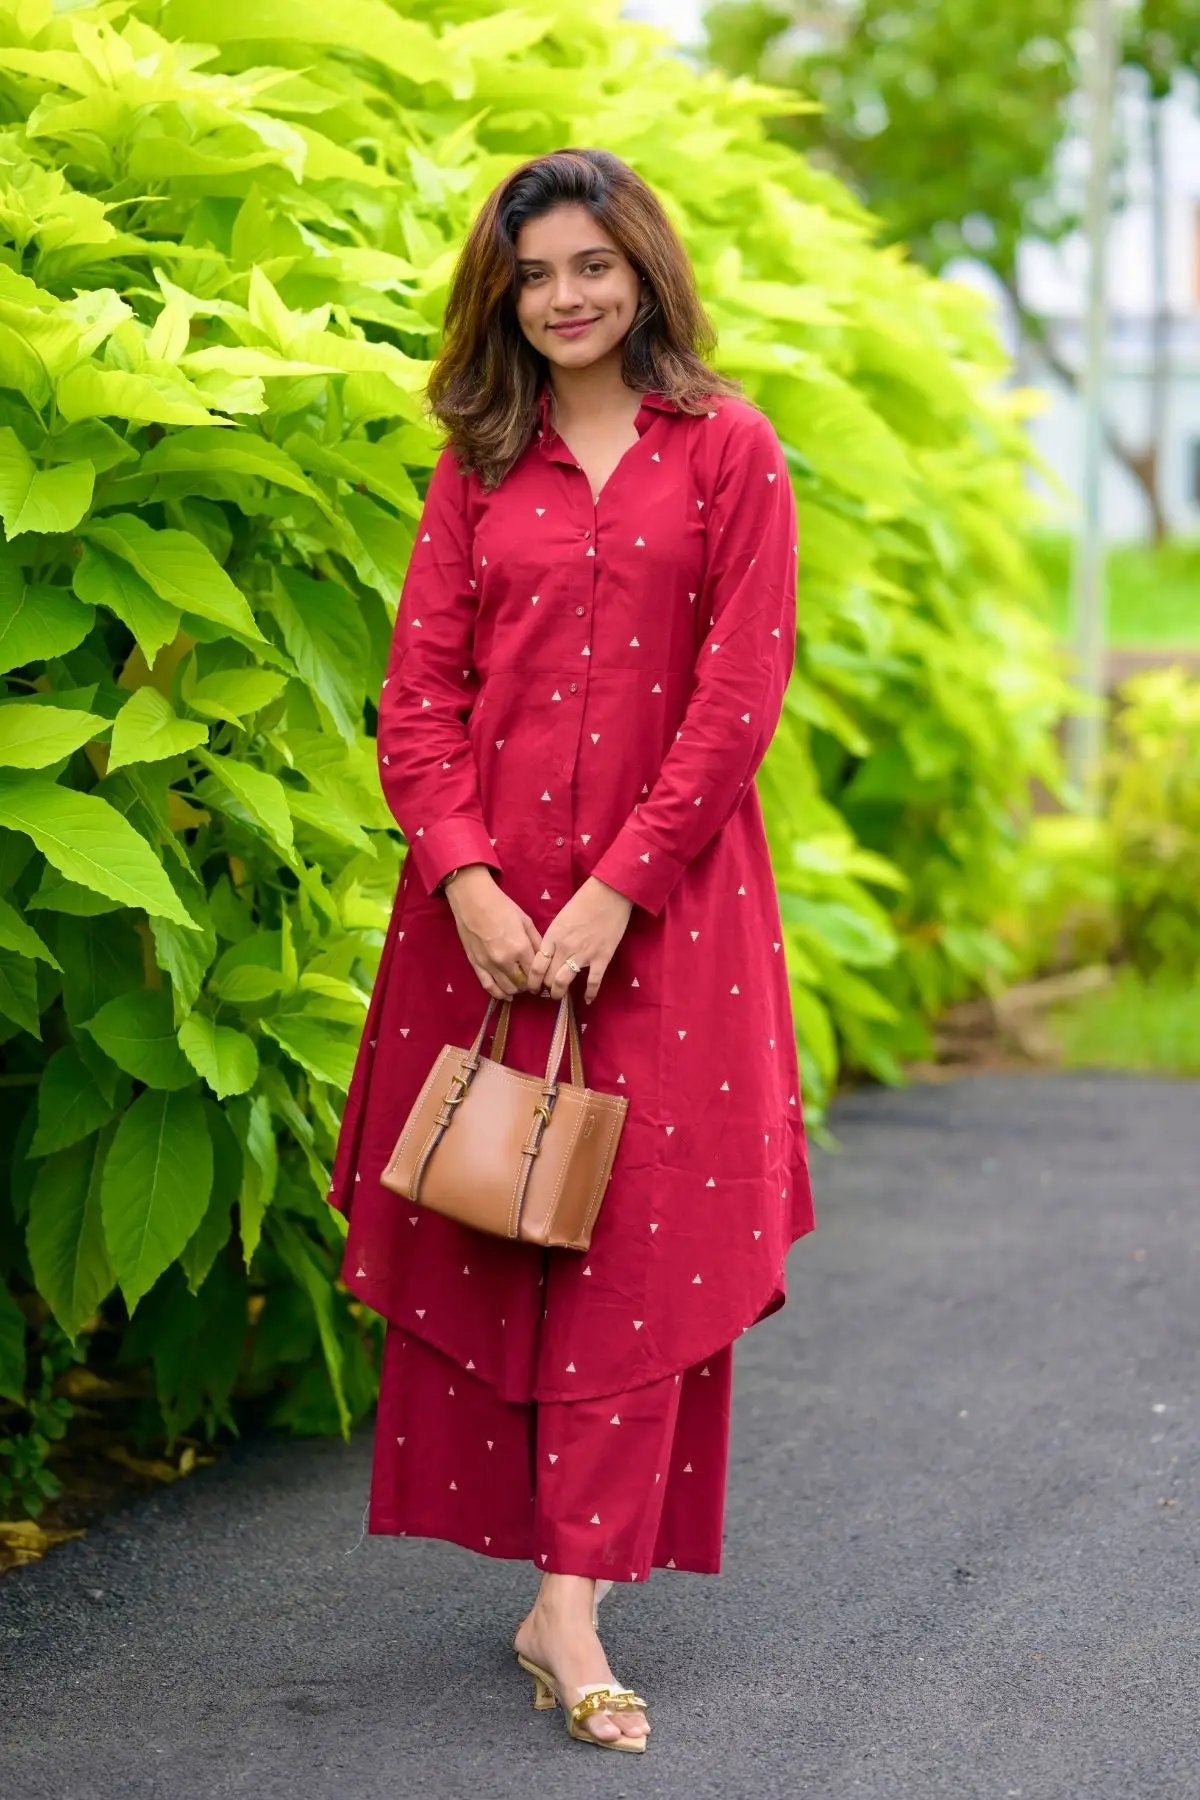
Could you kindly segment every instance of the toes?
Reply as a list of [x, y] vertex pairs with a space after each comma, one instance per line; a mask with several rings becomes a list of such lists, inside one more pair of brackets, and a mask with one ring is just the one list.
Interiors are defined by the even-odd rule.
[[596, 1713], [587, 1721], [588, 1727], [596, 1736], [606, 1739], [611, 1739], [621, 1735], [621, 1730], [614, 1719], [608, 1713]]

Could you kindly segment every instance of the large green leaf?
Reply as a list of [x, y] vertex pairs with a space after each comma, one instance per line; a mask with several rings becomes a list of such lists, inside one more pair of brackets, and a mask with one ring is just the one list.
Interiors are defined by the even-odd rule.
[[220, 1099], [244, 1093], [254, 1086], [258, 1074], [258, 1057], [253, 1040], [244, 1033], [231, 1027], [216, 1024], [205, 1015], [193, 1012], [178, 1030], [179, 1045], [192, 1066]]
[[80, 644], [94, 623], [93, 611], [62, 589], [46, 584], [28, 584], [9, 546], [0, 545], [0, 672], [63, 655]]
[[36, 1037], [41, 1037], [37, 974], [37, 964], [6, 950], [0, 950], [0, 1017], [8, 1018]]
[[315, 1017], [295, 1013], [264, 1018], [261, 1025], [301, 1066], [343, 1092], [348, 1089], [354, 1065], [358, 1037], [351, 1033], [339, 1030]]
[[186, 700], [189, 708], [207, 717], [238, 724], [244, 716], [256, 712], [276, 699], [286, 686], [287, 677], [274, 671], [246, 668], [222, 670], [202, 678], [186, 691]]
[[139, 466], [139, 473], [193, 472], [203, 475], [229, 475], [263, 479], [301, 494], [323, 506], [324, 499], [289, 453], [252, 432], [233, 433], [214, 427], [178, 431], [167, 437], [142, 457]]
[[114, 722], [108, 766], [110, 772], [125, 764], [161, 760], [186, 752], [207, 741], [207, 727], [178, 718], [168, 700], [155, 688], [144, 687], [137, 690], [125, 704]]
[[8, 901], [0, 897], [0, 948], [14, 950], [24, 957], [44, 960], [57, 970], [59, 963], [34, 929], [25, 921]]
[[0, 703], [0, 765], [28, 769], [45, 767], [56, 762], [109, 729], [110, 721], [100, 715], [25, 699], [13, 699]]
[[193, 613], [255, 641], [262, 638], [245, 598], [207, 548], [188, 532], [169, 529], [155, 530], [133, 514], [117, 513], [90, 520], [80, 535], [131, 566], [158, 597], [185, 612]]
[[249, 763], [227, 756], [215, 757], [205, 751], [199, 751], [196, 759], [212, 772], [213, 781], [199, 784], [198, 794], [212, 805], [227, 806], [226, 794], [235, 802], [234, 812], [243, 812], [254, 826], [259, 827], [283, 852], [291, 852], [293, 844], [293, 831], [282, 783], [275, 777]]
[[161, 1274], [177, 1258], [203, 1219], [212, 1187], [213, 1151], [202, 1102], [196, 1094], [145, 1090], [122, 1118], [105, 1161], [100, 1190], [104, 1232], [118, 1282], [131, 1313]]
[[94, 476], [92, 465], [84, 460], [40, 470], [10, 427], [0, 427], [0, 515], [9, 541], [26, 532], [50, 533], [70, 531], [81, 521], [91, 504]]
[[151, 1087], [175, 1090], [193, 1083], [194, 1071], [179, 1047], [170, 999], [165, 990], [157, 987], [122, 995], [107, 1002], [86, 1024], [86, 1028], [116, 1065]]
[[184, 925], [193, 925], [147, 841], [98, 795], [76, 792], [37, 778], [0, 775], [0, 825], [27, 835], [62, 874], [105, 895]]
[[298, 670], [325, 707], [342, 737], [351, 742], [362, 729], [364, 679], [369, 660], [369, 643], [360, 608], [343, 587], [332, 581], [317, 581], [292, 568], [278, 568], [269, 603], [279, 625], [287, 650]]
[[112, 1117], [113, 1106], [75, 1044], [66, 1044], [56, 1051], [45, 1066], [37, 1094], [37, 1125], [29, 1152], [30, 1156], [39, 1157], [64, 1149], [89, 1136]]
[[129, 628], [142, 651], [148, 665], [153, 665], [160, 649], [174, 639], [179, 628], [180, 609], [161, 599], [131, 565], [89, 543], [73, 573], [73, 590], [85, 602], [106, 607]]
[[101, 1186], [112, 1134], [105, 1133], [56, 1152], [41, 1164], [31, 1192], [26, 1242], [36, 1286], [65, 1332], [73, 1339], [114, 1286], [114, 1272], [105, 1241], [101, 1215]]

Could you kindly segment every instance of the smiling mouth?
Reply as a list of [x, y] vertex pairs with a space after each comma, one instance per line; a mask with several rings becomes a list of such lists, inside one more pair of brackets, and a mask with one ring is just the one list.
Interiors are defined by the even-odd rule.
[[573, 333], [586, 328], [599, 321], [596, 318], [587, 320], [564, 322], [549, 328], [556, 333]]

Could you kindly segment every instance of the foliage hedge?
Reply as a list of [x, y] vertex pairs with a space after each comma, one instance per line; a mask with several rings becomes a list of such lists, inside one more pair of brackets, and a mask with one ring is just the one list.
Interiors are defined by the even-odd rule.
[[297, 1433], [345, 1429], [372, 1404], [375, 1330], [335, 1281], [342, 1223], [323, 1198], [337, 1121], [403, 850], [375, 783], [372, 707], [426, 476], [437, 450], [420, 401], [453, 263], [468, 222], [494, 182], [524, 156], [573, 142], [609, 146], [661, 191], [692, 253], [721, 338], [720, 361], [773, 416], [794, 473], [801, 529], [800, 643], [784, 721], [760, 778], [783, 907], [808, 1114], [815, 1135], [842, 1059], [891, 1081], [942, 1004], [1002, 971], [1006, 951], [988, 924], [1018, 839], [1029, 775], [1056, 781], [1049, 726], [1062, 698], [1044, 630], [1030, 620], [1021, 409], [978, 299], [873, 246], [873, 222], [838, 184], [763, 135], [762, 119], [795, 97], [691, 69], [608, 1], [587, 10], [548, 0], [501, 12], [472, 0], [406, 6], [381, 0], [115, 0], [66, 8], [25, 0], [0, 15], [0, 657], [0, 1024], [5, 1162], [0, 1390], [15, 1407], [36, 1388], [25, 1328], [50, 1319], [107, 1363], [147, 1372], [145, 1431], [237, 1430], [232, 1396], [260, 1396], [272, 1424]]

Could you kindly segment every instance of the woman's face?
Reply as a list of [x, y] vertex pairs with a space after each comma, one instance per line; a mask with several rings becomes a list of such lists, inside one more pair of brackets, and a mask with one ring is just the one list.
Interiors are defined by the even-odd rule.
[[517, 318], [525, 337], [555, 366], [580, 369], [617, 353], [633, 321], [642, 288], [638, 273], [606, 230], [583, 204], [563, 204], [521, 226], [514, 245], [518, 264]]

